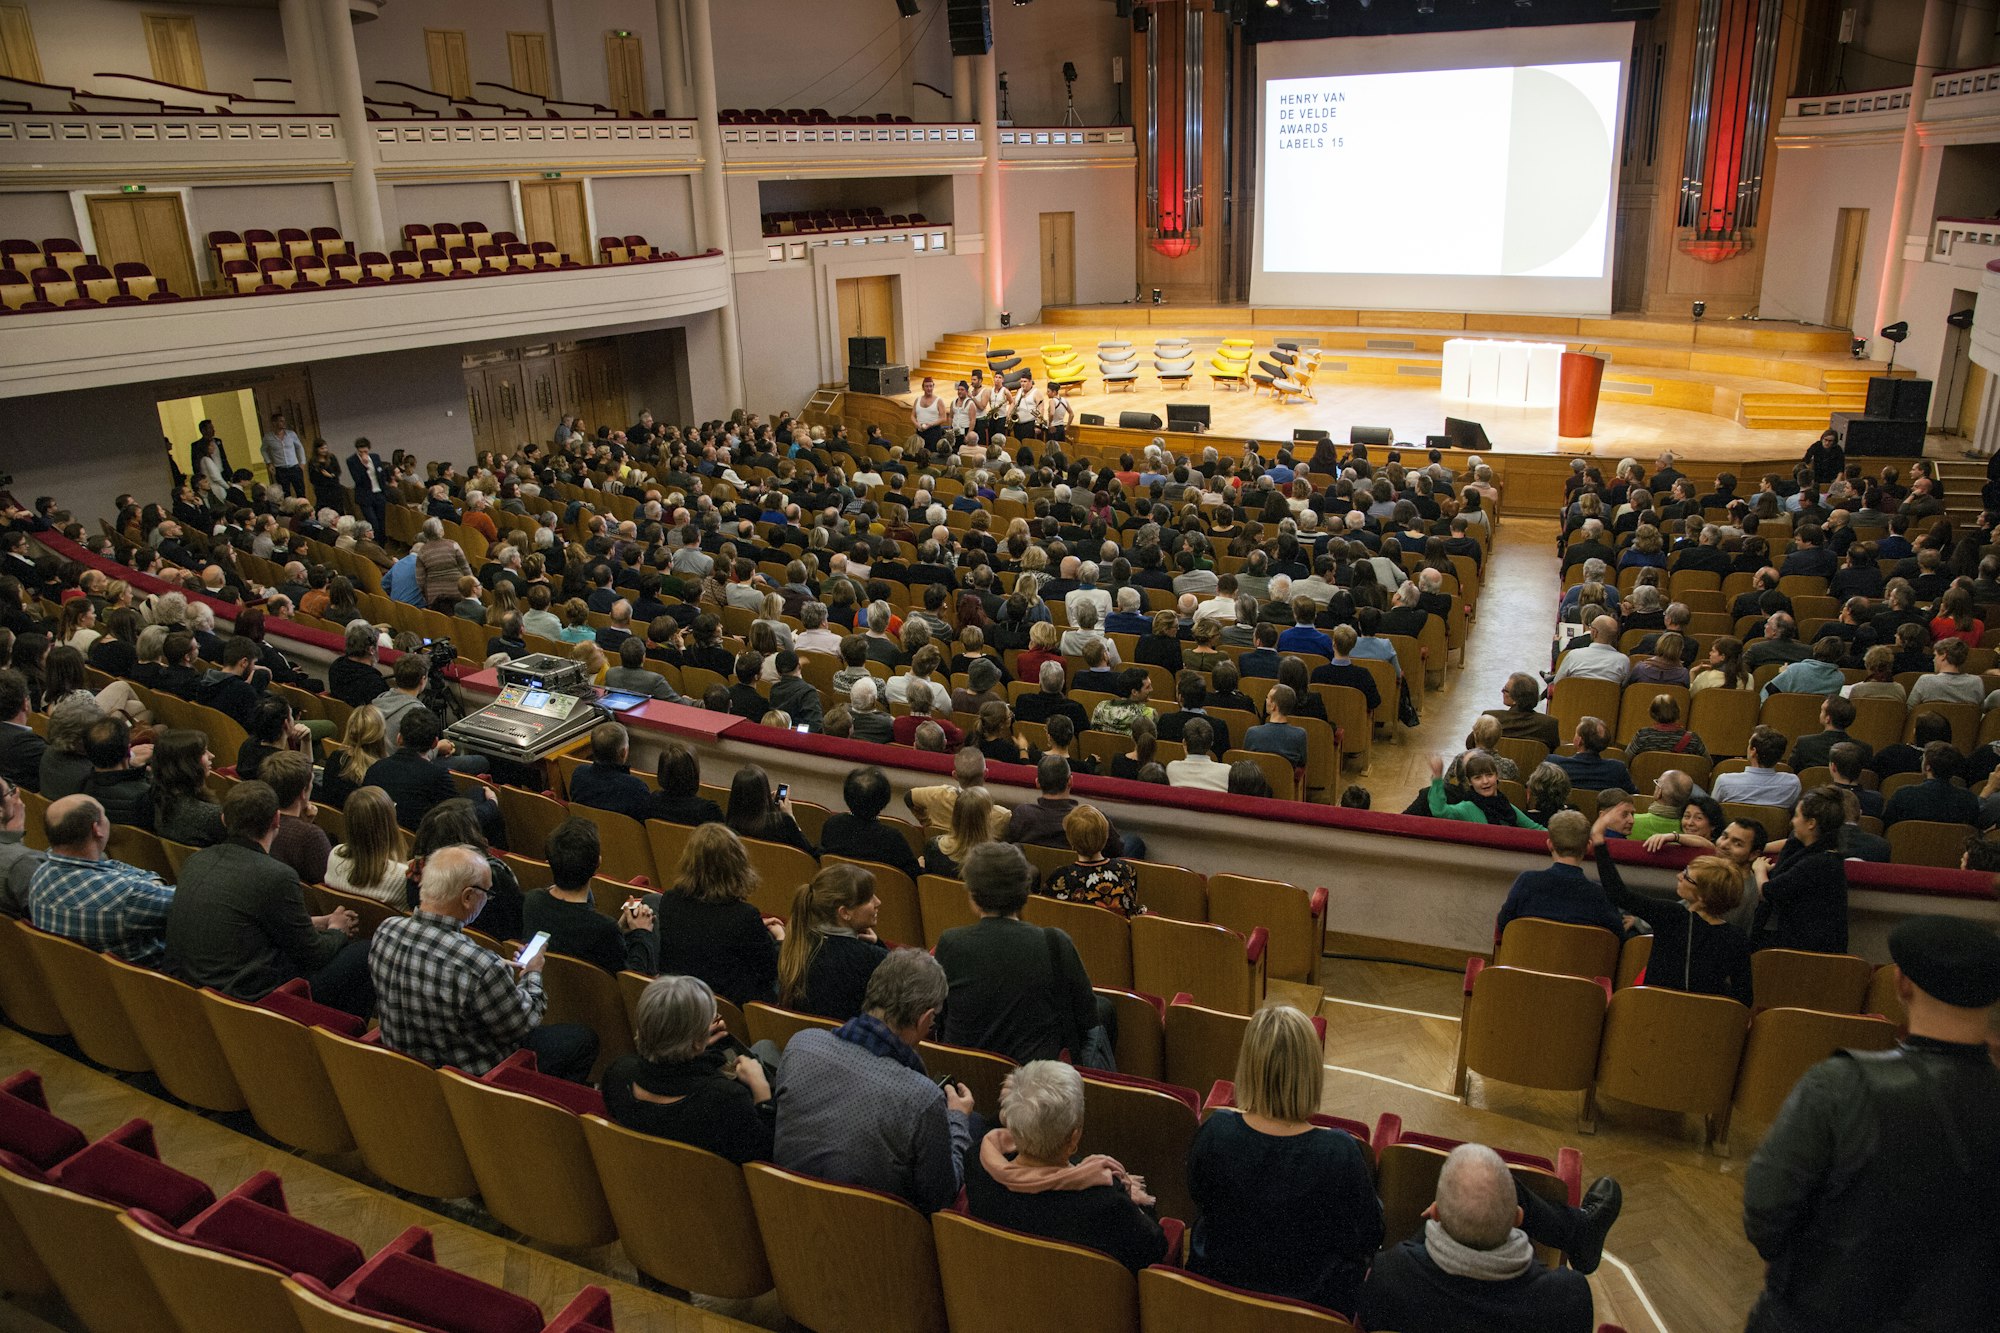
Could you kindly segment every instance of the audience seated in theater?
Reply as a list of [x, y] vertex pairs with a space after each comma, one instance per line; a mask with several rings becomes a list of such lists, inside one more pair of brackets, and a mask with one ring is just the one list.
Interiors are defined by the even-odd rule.
[[[1054, 1058], [1066, 1051], [1089, 1062], [1094, 1051], [1108, 1051], [1089, 977], [1069, 938], [1062, 932], [1021, 922], [1019, 915], [1032, 891], [1037, 874], [1018, 847], [1003, 843], [986, 843], [971, 849], [959, 866], [979, 922], [945, 931], [934, 951], [950, 982], [951, 1003], [946, 1008], [943, 1041], [998, 1053], [1018, 1062]], [[1097, 1067], [1108, 1067], [1108, 1059], [1098, 1059]]]
[[689, 702], [662, 674], [645, 668], [646, 646], [642, 639], [634, 635], [623, 639], [616, 648], [619, 665], [612, 667], [607, 671], [603, 685], [610, 690], [639, 694], [645, 697], [673, 702]]
[[1563, 654], [1555, 672], [1554, 681], [1557, 685], [1571, 677], [1606, 680], [1621, 685], [1625, 683], [1631, 666], [1628, 656], [1617, 647], [1619, 623], [1609, 615], [1600, 615], [1589, 624], [1590, 641], [1573, 647]]
[[1540, 830], [1542, 826], [1521, 811], [1499, 790], [1497, 769], [1492, 758], [1483, 754], [1475, 754], [1465, 759], [1461, 770], [1469, 787], [1449, 788], [1445, 781], [1445, 759], [1434, 755], [1430, 762], [1432, 778], [1428, 788], [1418, 795], [1407, 812], [1460, 821]]
[[670, 739], [664, 741], [656, 765], [656, 772], [659, 788], [647, 817], [690, 827], [711, 822], [721, 822], [723, 816], [720, 806], [700, 794], [700, 775], [698, 762], [690, 749], [680, 742]]
[[102, 715], [88, 725], [84, 735], [84, 750], [92, 768], [78, 789], [98, 801], [113, 824], [128, 825], [149, 831], [153, 828], [153, 797], [147, 767], [153, 746], [133, 747], [130, 728], [122, 717]]
[[1816, 641], [1809, 651], [1811, 655], [1784, 666], [1766, 685], [1761, 696], [1765, 701], [1778, 694], [1793, 693], [1836, 695], [1845, 687], [1846, 680], [1841, 664], [1846, 653], [1842, 641], [1836, 638], [1824, 638]]
[[1158, 666], [1172, 674], [1178, 674], [1184, 667], [1183, 646], [1179, 638], [1178, 618], [1173, 610], [1163, 610], [1153, 614], [1149, 623], [1149, 630], [1142, 633], [1133, 657], [1137, 664]]
[[[1001, 812], [994, 806], [989, 792], [982, 786], [969, 788], [958, 793], [950, 808], [950, 824], [944, 832], [928, 838], [922, 860], [923, 871], [927, 874], [958, 879], [962, 862], [975, 847], [999, 840], [1000, 834], [995, 831], [996, 818]], [[960, 751], [962, 756], [977, 751]]]
[[1169, 785], [1223, 792], [1228, 790], [1229, 766], [1214, 759], [1214, 724], [1210, 719], [1198, 717], [1189, 720], [1182, 731], [1182, 740], [1187, 752], [1186, 757], [1166, 763], [1166, 771]]
[[372, 702], [390, 686], [377, 665], [379, 634], [373, 625], [364, 620], [355, 620], [348, 623], [344, 632], [344, 654], [327, 667], [328, 693], [354, 708]]
[[420, 706], [400, 711], [397, 748], [367, 768], [363, 784], [383, 789], [396, 805], [399, 824], [406, 828], [415, 828], [434, 807], [459, 796], [449, 772], [436, 758], [452, 743], [442, 738], [441, 723], [429, 709]]
[[237, 635], [222, 644], [219, 665], [204, 673], [195, 696], [195, 702], [216, 709], [246, 727], [251, 713], [262, 694], [261, 685], [264, 677], [252, 678], [259, 665], [260, 651], [255, 641]]
[[1016, 718], [1023, 722], [1046, 723], [1049, 718], [1060, 714], [1069, 717], [1078, 730], [1088, 729], [1090, 718], [1082, 706], [1064, 695], [1065, 673], [1061, 660], [1049, 660], [1042, 663], [1038, 675], [1039, 689], [1035, 692], [1022, 695], [1013, 705]]
[[94, 769], [86, 744], [86, 736], [91, 727], [105, 716], [93, 700], [72, 698], [59, 705], [49, 717], [46, 745], [41, 756], [38, 791], [43, 798], [52, 801], [81, 792]]
[[266, 759], [279, 753], [294, 752], [310, 754], [311, 733], [295, 719], [289, 700], [274, 694], [265, 694], [257, 697], [245, 724], [246, 737], [234, 757], [235, 775], [244, 780], [259, 778]]
[[1696, 695], [1709, 688], [1748, 689], [1752, 682], [1752, 673], [1743, 663], [1743, 646], [1741, 641], [1731, 636], [1721, 636], [1711, 643], [1707, 659], [1703, 666], [1694, 672], [1689, 684], [1690, 694]]
[[847, 700], [852, 725], [851, 732], [853, 739], [888, 745], [894, 741], [894, 720], [879, 704], [879, 688], [873, 677], [864, 677], [854, 681], [848, 692]]
[[1798, 639], [1796, 624], [1788, 611], [1775, 611], [1767, 616], [1761, 636], [1746, 647], [1742, 657], [1744, 669], [1751, 672], [1768, 663], [1789, 664], [1804, 661], [1813, 654], [1811, 648]]
[[261, 779], [274, 790], [280, 809], [280, 825], [267, 851], [275, 859], [293, 869], [304, 883], [324, 882], [332, 847], [327, 833], [314, 821], [312, 796], [313, 774], [311, 759], [301, 752], [283, 751], [271, 755], [260, 768]]
[[[1486, 711], [1500, 721], [1503, 738], [1537, 740], [1552, 750], [1562, 744], [1557, 720], [1549, 714], [1537, 711], [1536, 706], [1541, 696], [1541, 684], [1532, 676], [1525, 673], [1515, 673], [1509, 677], [1503, 692], [1506, 707]], [[1339, 646], [1340, 640], [1337, 634], [1334, 643]]]
[[25, 679], [17, 672], [0, 668], [0, 777], [28, 791], [39, 791], [43, 755], [47, 747], [47, 742], [28, 725], [29, 693]]
[[350, 795], [365, 783], [369, 768], [390, 753], [389, 740], [379, 711], [372, 705], [364, 704], [352, 710], [343, 729], [338, 747], [331, 749], [326, 759], [315, 794], [316, 801], [337, 808], [343, 806]]
[[839, 863], [825, 866], [796, 893], [791, 919], [778, 959], [778, 1001], [784, 1008], [845, 1022], [861, 1013], [870, 978], [889, 953], [874, 930], [881, 906], [872, 872], [861, 866]]
[[[167, 917], [164, 970], [191, 985], [212, 988], [239, 1000], [253, 1003], [288, 981], [306, 979], [317, 1001], [366, 1019], [375, 1008], [368, 968], [369, 942], [356, 938], [359, 918], [346, 907], [316, 918], [307, 911], [299, 872], [270, 854], [282, 819], [279, 795], [263, 781], [243, 781], [232, 788], [223, 805], [228, 839], [194, 854], [184, 863]], [[309, 785], [309, 763], [300, 783]]]
[[1104, 815], [1093, 807], [1079, 804], [1064, 820], [1064, 832], [1077, 859], [1071, 864], [1052, 873], [1040, 891], [1051, 898], [1107, 908], [1129, 917], [1145, 910], [1137, 901], [1138, 883], [1136, 870], [1125, 860], [1105, 857], [1103, 849], [1110, 827]]
[[1970, 652], [1965, 639], [1953, 637], [1935, 640], [1932, 647], [1934, 671], [1919, 677], [1909, 689], [1908, 706], [1913, 709], [1924, 703], [1961, 703], [1982, 704], [1987, 694], [1982, 678], [1962, 670]]
[[1649, 930], [1653, 938], [1651, 958], [1645, 971], [1645, 984], [1736, 999], [1748, 1007], [1753, 1004], [1749, 938], [1743, 926], [1731, 918], [1742, 906], [1747, 875], [1741, 864], [1719, 855], [1698, 856], [1678, 873], [1673, 895], [1631, 889], [1625, 884], [1601, 826], [1592, 830], [1591, 841], [1603, 890], [1621, 911], [1627, 930]]
[[[1516, 1183], [1500, 1155], [1484, 1145], [1468, 1143], [1453, 1148], [1440, 1171], [1435, 1202], [1427, 1213], [1423, 1233], [1377, 1255], [1360, 1296], [1356, 1317], [1365, 1327], [1415, 1333], [1592, 1333], [1594, 1310], [1586, 1273], [1595, 1270], [1604, 1235], [1617, 1212], [1615, 1183], [1606, 1178], [1593, 1184], [1592, 1196], [1608, 1183], [1613, 1203], [1588, 1196], [1583, 1210], [1563, 1210]], [[1552, 1243], [1565, 1231], [1582, 1234], [1566, 1248], [1570, 1267], [1546, 1268], [1534, 1257], [1534, 1242]], [[1589, 1264], [1578, 1262], [1579, 1251], [1588, 1252]]]
[[780, 649], [770, 659], [777, 675], [770, 689], [769, 706], [773, 709], [785, 712], [795, 723], [804, 725], [815, 731], [819, 731], [823, 718], [823, 703], [818, 689], [802, 677], [798, 652], [792, 649]]
[[1843, 853], [1837, 840], [1846, 815], [1843, 797], [1824, 786], [1806, 793], [1797, 800], [1791, 831], [1774, 863], [1760, 857], [1750, 864], [1759, 890], [1759, 903], [1751, 936], [1752, 949], [1777, 948], [1826, 953], [1846, 953], [1848, 938], [1847, 885]]
[[1591, 846], [1593, 831], [1590, 821], [1579, 811], [1564, 811], [1553, 816], [1546, 832], [1552, 864], [1541, 870], [1524, 871], [1516, 878], [1496, 917], [1495, 937], [1497, 941], [1511, 921], [1523, 917], [1545, 919], [1571, 924], [1601, 927], [1622, 938], [1624, 931], [1622, 920], [1603, 889], [1592, 883], [1582, 870], [1582, 863]]
[[748, 898], [757, 878], [738, 835], [723, 823], [699, 825], [690, 836], [666, 892], [646, 897], [655, 912], [660, 943], [660, 971], [695, 976], [708, 983], [715, 993], [739, 1006], [755, 1001], [769, 1002], [775, 999], [779, 945], [786, 932], [781, 922], [766, 922]]
[[767, 774], [758, 765], [747, 765], [737, 771], [732, 780], [726, 818], [727, 825], [741, 837], [792, 846], [810, 857], [819, 853], [806, 838], [794, 819], [790, 799], [773, 791]]
[[1549, 761], [1565, 771], [1574, 787], [1588, 790], [1615, 787], [1628, 790], [1634, 785], [1625, 762], [1604, 758], [1604, 752], [1610, 745], [1610, 731], [1601, 719], [1585, 716], [1579, 720], [1572, 739], [1576, 752], [1570, 755], [1552, 755]]
[[1071, 765], [1072, 772], [1097, 775], [1100, 769], [1096, 759], [1075, 753], [1076, 728], [1068, 716], [1058, 715], [1049, 719], [1044, 728], [1046, 740], [1040, 756], [1032, 756], [1038, 764], [1041, 756], [1054, 755], [1062, 758]]
[[1264, 722], [1247, 729], [1241, 747], [1251, 751], [1276, 754], [1289, 761], [1295, 770], [1304, 770], [1308, 757], [1308, 738], [1305, 730], [1289, 721], [1297, 697], [1291, 687], [1281, 684], [1271, 685], [1264, 697]]
[[487, 860], [489, 873], [485, 905], [479, 922], [482, 931], [500, 940], [521, 938], [522, 891], [512, 870], [491, 852], [483, 831], [477, 807], [483, 804], [461, 796], [440, 803], [425, 815], [412, 837], [410, 858], [406, 866], [405, 903], [413, 908], [419, 904], [421, 881], [427, 858], [434, 852], [451, 847], [471, 848]]
[[[1062, 829], [1063, 821], [1079, 802], [1070, 795], [1072, 772], [1068, 762], [1059, 757], [1044, 756], [1037, 766], [1036, 778], [1039, 795], [1037, 800], [1015, 807], [1006, 827], [1005, 840], [1011, 843], [1031, 843], [1048, 846], [1067, 846], [1067, 841]], [[1143, 849], [1138, 838], [1121, 836], [1114, 826], [1107, 841], [1107, 854], [1116, 857], [1143, 857]]]
[[607, 1068], [600, 1084], [610, 1119], [626, 1128], [695, 1147], [740, 1163], [771, 1159], [776, 1113], [770, 1082], [762, 1060], [735, 1047], [717, 1014], [714, 994], [700, 978], [665, 975], [649, 983], [636, 1003], [636, 1053], [619, 1058]]
[[422, 697], [428, 685], [429, 667], [428, 660], [421, 652], [405, 652], [392, 667], [392, 687], [384, 690], [370, 701], [382, 714], [385, 725], [392, 735], [398, 732], [401, 717], [405, 712], [422, 706]]
[[641, 823], [652, 814], [655, 793], [629, 769], [629, 733], [619, 722], [605, 721], [592, 728], [590, 735], [591, 762], [573, 770], [568, 781], [568, 796], [572, 802], [625, 815]]
[[916, 1049], [928, 1037], [949, 993], [945, 972], [937, 961], [918, 949], [897, 949], [885, 958], [870, 977], [861, 1013], [833, 1032], [812, 1028], [794, 1035], [784, 1050], [775, 1084], [778, 1112], [773, 1156], [781, 1168], [896, 1195], [928, 1214], [950, 1205], [962, 1186], [964, 1160], [971, 1146], [972, 1093], [961, 1083], [933, 1081]]
[[989, 1129], [967, 1156], [964, 1174], [967, 1212], [981, 1221], [1100, 1252], [1135, 1272], [1167, 1258], [1167, 1238], [1155, 1214], [1155, 1201], [1140, 1178], [1129, 1174], [1117, 1160], [1100, 1153], [1076, 1160], [1084, 1129], [1085, 1095], [1082, 1076], [1069, 1064], [1047, 1059], [1032, 1061], [1009, 1073], [1002, 1086], [998, 1125]]
[[1178, 710], [1161, 714], [1157, 722], [1159, 738], [1168, 741], [1184, 741], [1185, 729], [1192, 720], [1200, 718], [1208, 723], [1213, 733], [1213, 753], [1227, 752], [1230, 738], [1227, 722], [1206, 715], [1205, 711], [1209, 698], [1208, 686], [1200, 674], [1192, 670], [1183, 670], [1176, 678], [1176, 694], [1180, 706]]
[[1748, 768], [1716, 777], [1711, 785], [1710, 792], [1718, 802], [1734, 802], [1788, 807], [1797, 801], [1800, 790], [1800, 781], [1796, 774], [1776, 771], [1788, 744], [1786, 736], [1772, 727], [1760, 725], [1751, 732], [1746, 753]]
[[1915, 714], [1911, 724], [1912, 739], [1879, 749], [1866, 766], [1882, 780], [1901, 773], [1915, 773], [1921, 770], [1924, 749], [1931, 743], [1950, 740], [1952, 736], [1951, 722], [1943, 714], [1933, 712]]
[[1330, 636], [1331, 650], [1329, 662], [1315, 669], [1311, 678], [1312, 684], [1328, 684], [1356, 689], [1362, 694], [1368, 711], [1372, 713], [1381, 704], [1381, 693], [1373, 675], [1353, 662], [1353, 656], [1358, 637], [1352, 626], [1340, 625], [1334, 628]]
[[1885, 827], [1907, 820], [1970, 824], [1978, 822], [1979, 798], [1964, 787], [1953, 785], [1951, 779], [1958, 774], [1961, 757], [1949, 741], [1939, 740], [1924, 745], [1922, 755], [1922, 781], [1900, 787], [1889, 797], [1881, 816]]
[[343, 806], [344, 841], [333, 848], [328, 859], [325, 883], [332, 888], [361, 895], [402, 909], [407, 903], [407, 862], [400, 858], [401, 839], [392, 802], [380, 788], [360, 787], [350, 792]]
[[1682, 722], [1682, 705], [1673, 694], [1662, 693], [1652, 699], [1648, 707], [1649, 723], [1637, 730], [1625, 747], [1628, 762], [1639, 754], [1656, 751], [1707, 758], [1708, 751], [1702, 739]]
[[1800, 737], [1793, 743], [1787, 764], [1796, 773], [1812, 767], [1827, 765], [1836, 746], [1853, 745], [1859, 749], [1861, 757], [1860, 767], [1864, 767], [1873, 754], [1872, 747], [1853, 738], [1846, 729], [1854, 723], [1857, 711], [1849, 698], [1833, 695], [1826, 699], [1820, 709], [1821, 731]]
[[49, 847], [28, 885], [29, 920], [36, 928], [142, 966], [156, 966], [164, 955], [166, 923], [175, 891], [156, 875], [108, 858], [105, 851], [112, 828], [102, 806], [90, 796], [66, 795], [51, 803], [44, 815]]
[[1090, 729], [1115, 734], [1131, 734], [1135, 722], [1141, 718], [1152, 720], [1157, 715], [1151, 705], [1152, 686], [1150, 676], [1136, 668], [1131, 668], [1117, 674], [1115, 697], [1099, 702], [1090, 716]]
[[522, 932], [530, 937], [539, 932], [549, 933], [548, 951], [583, 961], [614, 975], [626, 969], [650, 976], [658, 971], [658, 951], [653, 910], [640, 901], [641, 893], [635, 888], [615, 919], [600, 913], [594, 904], [591, 882], [601, 864], [598, 827], [585, 818], [571, 816], [550, 832], [545, 847], [552, 886], [527, 893], [522, 904]]
[[541, 1072], [579, 1082], [587, 1077], [597, 1055], [598, 1039], [591, 1029], [577, 1024], [540, 1025], [548, 1004], [542, 981], [545, 954], [519, 967], [469, 938], [464, 929], [480, 917], [492, 883], [490, 861], [475, 848], [446, 846], [427, 857], [422, 869], [417, 906], [410, 916], [391, 919], [377, 928], [367, 953], [368, 971], [375, 987], [381, 1044], [435, 1067], [450, 1066], [477, 1077], [521, 1048], [533, 1052]]
[[1188, 1155], [1188, 1187], [1199, 1211], [1190, 1236], [1188, 1266], [1193, 1272], [1231, 1286], [1351, 1313], [1368, 1266], [1383, 1238], [1383, 1217], [1365, 1150], [1343, 1130], [1313, 1126], [1321, 1095], [1321, 1046], [1310, 1019], [1298, 1009], [1273, 1001], [1251, 1017], [1240, 1047], [1234, 1077], [1237, 1114], [1221, 1111], [1206, 1116]]
[[880, 818], [892, 795], [890, 779], [880, 767], [868, 766], [852, 769], [843, 782], [843, 799], [848, 809], [829, 816], [822, 830], [821, 854], [889, 865], [915, 878], [921, 873], [918, 861], [901, 830]]
[[0, 775], [0, 917], [26, 918], [29, 910], [29, 891], [33, 876], [46, 857], [44, 851], [28, 847], [25, 841], [26, 803], [21, 787]]

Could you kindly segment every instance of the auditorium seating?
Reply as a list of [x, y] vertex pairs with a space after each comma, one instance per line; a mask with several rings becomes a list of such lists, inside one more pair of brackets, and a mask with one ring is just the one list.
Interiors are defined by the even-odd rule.
[[723, 108], [718, 113], [719, 123], [726, 125], [815, 125], [838, 124], [913, 124], [910, 116], [890, 113], [833, 116], [821, 108], [783, 108], [749, 109]]
[[144, 263], [123, 260], [111, 268], [97, 262], [97, 258], [82, 251], [73, 240], [53, 238], [39, 243], [19, 238], [0, 240], [0, 305], [9, 311], [48, 308], [86, 309], [109, 305], [128, 305], [163, 295], [170, 296]]
[[890, 213], [881, 207], [872, 205], [863, 207], [832, 207], [823, 209], [778, 211], [761, 214], [762, 235], [769, 237], [914, 228], [921, 228], [935, 225], [922, 212]]

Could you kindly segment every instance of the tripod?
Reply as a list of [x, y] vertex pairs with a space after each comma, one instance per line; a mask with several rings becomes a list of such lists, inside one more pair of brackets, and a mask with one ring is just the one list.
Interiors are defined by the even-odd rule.
[[1082, 124], [1074, 105], [1074, 81], [1066, 81], [1066, 114], [1064, 123], [1066, 127], [1076, 127]]

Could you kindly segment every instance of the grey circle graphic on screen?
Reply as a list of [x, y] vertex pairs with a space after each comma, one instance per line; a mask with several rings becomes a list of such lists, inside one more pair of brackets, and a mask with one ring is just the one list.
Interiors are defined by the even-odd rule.
[[1500, 272], [1507, 275], [1527, 274], [1563, 256], [1593, 226], [1604, 206], [1612, 166], [1609, 130], [1584, 92], [1568, 81], [1541, 69], [1516, 69]]

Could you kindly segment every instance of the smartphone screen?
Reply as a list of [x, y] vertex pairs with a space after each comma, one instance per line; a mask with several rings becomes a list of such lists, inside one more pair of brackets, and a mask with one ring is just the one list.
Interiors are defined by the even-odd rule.
[[796, 733], [809, 733], [811, 729], [811, 723], [798, 723], [793, 726]]
[[545, 930], [534, 935], [522, 948], [514, 961], [517, 966], [524, 967], [531, 965], [544, 951], [551, 936]]
[[778, 787], [776, 793], [776, 800], [782, 802], [788, 799], [789, 791], [789, 783], [781, 783]]

